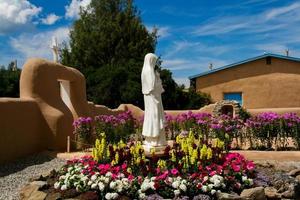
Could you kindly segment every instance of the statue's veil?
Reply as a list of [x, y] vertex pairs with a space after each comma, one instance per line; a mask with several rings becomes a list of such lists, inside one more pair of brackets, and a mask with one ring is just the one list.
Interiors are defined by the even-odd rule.
[[152, 53], [148, 53], [145, 57], [141, 76], [142, 84], [142, 93], [145, 95], [149, 94], [154, 88], [155, 80], [155, 72], [154, 70], [157, 59], [158, 59], [156, 55]]

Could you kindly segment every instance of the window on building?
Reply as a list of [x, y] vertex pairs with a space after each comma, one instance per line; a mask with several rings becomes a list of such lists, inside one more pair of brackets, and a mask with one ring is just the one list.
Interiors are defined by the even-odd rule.
[[242, 92], [233, 92], [231, 93], [224, 93], [224, 100], [233, 100], [237, 101], [240, 105], [243, 105], [242, 96]]

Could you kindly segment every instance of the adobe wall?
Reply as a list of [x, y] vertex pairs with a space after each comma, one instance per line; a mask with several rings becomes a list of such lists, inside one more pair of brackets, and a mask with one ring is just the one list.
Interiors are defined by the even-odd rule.
[[273, 108], [283, 108], [300, 107], [300, 63], [292, 61], [274, 58], [272, 57], [272, 65], [266, 65], [266, 59], [261, 59], [235, 67], [216, 72], [196, 79], [196, 87], [197, 91], [201, 91], [210, 94], [214, 102], [222, 100], [225, 92], [242, 92], [243, 96], [243, 106], [248, 109]]
[[51, 133], [49, 128], [44, 120], [42, 115], [36, 102], [32, 100], [21, 99], [13, 98], [0, 98], [0, 154], [0, 163], [6, 161], [12, 160], [21, 156], [30, 154], [38, 152], [45, 149], [48, 141], [46, 139]]

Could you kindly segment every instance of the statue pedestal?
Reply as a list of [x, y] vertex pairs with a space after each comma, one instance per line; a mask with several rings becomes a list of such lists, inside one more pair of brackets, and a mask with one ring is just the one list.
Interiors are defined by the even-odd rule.
[[145, 145], [144, 143], [143, 148], [145, 152], [146, 157], [152, 157], [154, 153], [155, 157], [156, 156], [160, 157], [164, 155], [164, 151], [167, 146], [166, 145], [162, 146], [155, 146]]
[[157, 146], [153, 146], [144, 144], [142, 145], [145, 152], [146, 157], [152, 157], [154, 152], [154, 154], [156, 157], [160, 157], [164, 156], [164, 152], [166, 147], [168, 146], [172, 147], [174, 142], [173, 140], [169, 140], [168, 142], [167, 140], [167, 145]]

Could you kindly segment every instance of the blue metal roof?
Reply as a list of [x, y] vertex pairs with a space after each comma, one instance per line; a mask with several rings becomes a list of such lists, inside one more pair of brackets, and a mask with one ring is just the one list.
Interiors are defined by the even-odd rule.
[[203, 72], [196, 75], [190, 76], [187, 78], [192, 79], [203, 76], [217, 72], [223, 70], [230, 68], [253, 61], [264, 58], [269, 57], [273, 57], [281, 59], [283, 59], [300, 62], [300, 58], [293, 57], [280, 55], [277, 54], [268, 53], [255, 57], [251, 58], [241, 61], [218, 68]]

